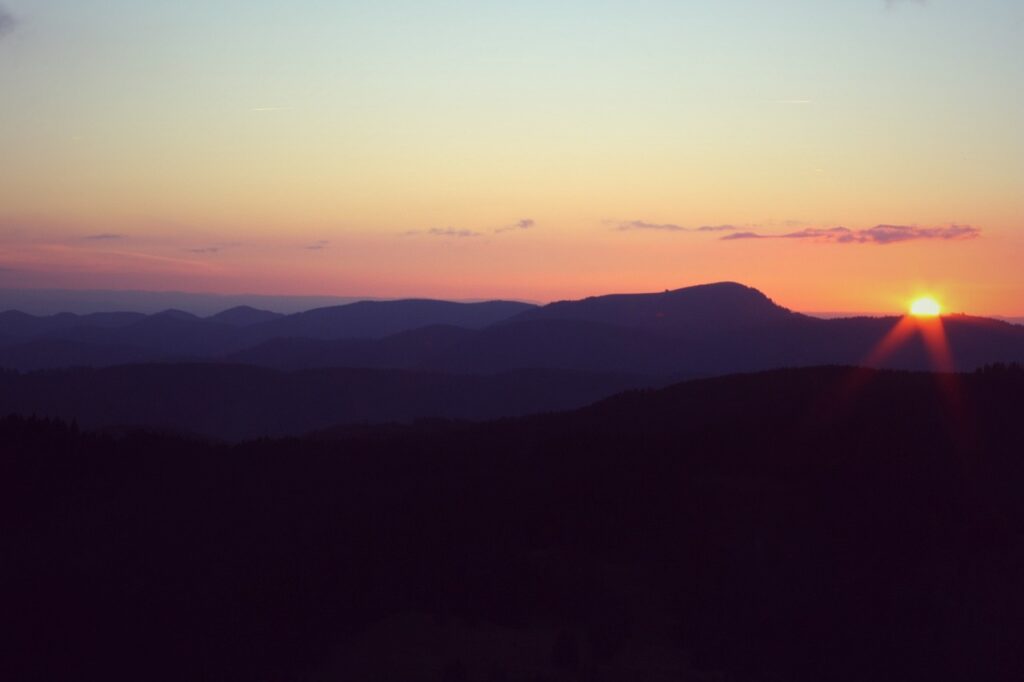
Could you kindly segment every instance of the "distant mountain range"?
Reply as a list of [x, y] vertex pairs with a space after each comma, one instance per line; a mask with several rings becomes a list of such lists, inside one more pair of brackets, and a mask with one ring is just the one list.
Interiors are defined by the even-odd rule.
[[170, 291], [31, 289], [0, 288], [0, 309], [16, 309], [38, 315], [49, 315], [65, 312], [84, 314], [117, 311], [139, 312], [150, 314], [171, 308], [186, 310], [200, 316], [209, 316], [231, 307], [246, 306], [284, 313], [292, 313], [319, 307], [340, 305], [366, 299], [359, 297], [235, 294], [218, 294]]
[[[462, 303], [428, 300], [365, 301], [284, 315], [241, 305], [204, 318], [174, 309], [150, 315], [123, 312], [39, 317], [15, 311], [0, 313], [0, 366], [22, 370], [148, 362], [212, 361], [251, 364], [281, 369], [328, 367], [361, 367], [475, 373], [493, 373], [529, 368], [565, 369], [665, 376], [713, 375], [786, 366], [863, 363], [900, 318], [821, 319], [796, 313], [776, 304], [759, 291], [734, 283], [719, 283], [651, 294], [609, 295], [537, 306], [509, 301]], [[957, 367], [968, 370], [987, 362], [1024, 360], [1024, 327], [992, 319], [952, 316], [942, 320]], [[918, 338], [879, 363], [884, 367], [927, 370], [931, 358]]]
[[[460, 303], [426, 300], [404, 300], [384, 302], [365, 301], [285, 315], [244, 307], [236, 307], [205, 318], [172, 308], [149, 316], [136, 313], [108, 313], [77, 315], [69, 313], [39, 317], [16, 311], [0, 312], [0, 366], [25, 370], [77, 366], [102, 366], [127, 362], [211, 359], [226, 358], [231, 354], [276, 339], [376, 339], [432, 325], [449, 325], [467, 329], [479, 329], [509, 318], [533, 307], [529, 304], [502, 301], [475, 303]], [[338, 365], [348, 365], [343, 359]]]
[[[660, 385], [673, 380], [786, 367], [869, 364], [885, 368], [921, 370], [935, 367], [935, 349], [927, 347], [924, 334], [913, 332], [883, 355], [876, 352], [902, 318], [819, 319], [785, 309], [757, 290], [734, 283], [717, 283], [657, 293], [601, 296], [540, 306], [510, 301], [463, 303], [429, 300], [365, 301], [284, 315], [241, 305], [204, 318], [175, 309], [148, 315], [124, 312], [39, 317], [12, 310], [0, 314], [0, 367], [23, 372], [47, 369], [46, 375], [6, 376], [0, 410], [75, 417], [90, 414], [94, 425], [149, 423], [229, 437], [294, 433], [338, 423], [442, 417], [482, 418], [580, 406], [626, 387]], [[968, 370], [991, 363], [1024, 361], [1024, 327], [993, 319], [948, 315], [940, 324], [955, 369]], [[206, 423], [193, 408], [212, 395], [218, 399], [206, 407], [218, 416]], [[70, 368], [101, 367], [132, 366], [91, 373]], [[226, 415], [227, 405], [237, 405], [237, 418]], [[286, 414], [276, 423], [270, 414]]]

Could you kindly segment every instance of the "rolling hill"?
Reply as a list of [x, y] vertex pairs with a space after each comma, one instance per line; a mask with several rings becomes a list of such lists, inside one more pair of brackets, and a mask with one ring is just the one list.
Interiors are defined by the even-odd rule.
[[1003, 682], [1024, 676], [1018, 623], [1024, 608], [1019, 396], [1024, 392], [1024, 372], [1005, 367], [957, 377], [844, 368], [785, 370], [688, 382], [657, 390], [628, 392], [578, 411], [474, 424], [445, 422], [329, 429], [312, 438], [259, 441], [230, 446], [153, 433], [92, 434], [62, 423], [20, 418], [0, 418], [0, 546], [6, 595], [5, 618], [13, 624], [0, 670], [4, 679], [297, 680], [401, 679], [415, 682], [513, 680], [729, 679], [744, 682], [778, 680]]

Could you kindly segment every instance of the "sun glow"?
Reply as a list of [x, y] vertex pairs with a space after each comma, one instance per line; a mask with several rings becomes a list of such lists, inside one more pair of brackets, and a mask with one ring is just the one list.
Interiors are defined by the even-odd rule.
[[934, 298], [928, 297], [921, 297], [912, 302], [910, 308], [910, 314], [916, 317], [935, 317], [940, 315], [941, 311], [941, 305]]

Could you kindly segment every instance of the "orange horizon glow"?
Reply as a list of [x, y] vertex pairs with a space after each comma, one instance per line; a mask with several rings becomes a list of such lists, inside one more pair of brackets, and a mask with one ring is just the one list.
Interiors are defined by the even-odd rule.
[[[180, 291], [199, 293], [393, 298], [420, 297], [460, 300], [513, 299], [540, 303], [615, 293], [644, 293], [730, 280], [755, 288], [786, 308], [809, 313], [891, 315], [907, 309], [906, 297], [892, 294], [899, 291], [934, 291], [945, 304], [942, 309], [984, 316], [1024, 316], [1024, 294], [1014, 276], [997, 276], [982, 287], [980, 278], [965, 278], [966, 271], [995, 269], [981, 239], [955, 244], [838, 245], [771, 240], [767, 243], [733, 243], [702, 235], [624, 232], [600, 223], [590, 228], [590, 237], [562, 235], [539, 220], [533, 230], [481, 233], [462, 238], [399, 231], [331, 233], [323, 239], [299, 239], [300, 235], [257, 238], [240, 234], [233, 240], [215, 231], [176, 234], [168, 230], [143, 234], [111, 225], [109, 236], [96, 229], [22, 228], [18, 235], [0, 225], [0, 288]], [[1001, 250], [997, 257], [1012, 260], [1012, 250]]]

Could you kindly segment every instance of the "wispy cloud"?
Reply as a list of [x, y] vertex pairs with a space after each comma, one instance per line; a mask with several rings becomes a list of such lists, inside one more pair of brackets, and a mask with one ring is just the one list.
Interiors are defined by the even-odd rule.
[[495, 230], [496, 233], [531, 229], [536, 226], [536, 221], [530, 218], [526, 218], [520, 220], [513, 224], [502, 227]]
[[436, 237], [453, 238], [469, 238], [482, 236], [481, 232], [466, 229], [444, 228], [433, 228], [428, 230], [414, 230], [403, 233], [403, 236], [414, 236], [423, 235]]
[[654, 223], [638, 220], [619, 222], [616, 229], [620, 231], [651, 231], [674, 232], [720, 232], [737, 230], [736, 226], [727, 224], [721, 225], [706, 225], [695, 227], [690, 227], [669, 223]]
[[688, 229], [680, 225], [668, 223], [652, 223], [639, 220], [618, 223], [618, 231], [637, 231], [642, 230], [653, 231], [680, 232], [689, 231]]
[[221, 242], [206, 246], [182, 249], [186, 252], [199, 255], [207, 255], [216, 254], [232, 248], [236, 248], [242, 246], [242, 242]]
[[289, 110], [289, 107], [254, 107], [250, 108], [250, 112], [276, 112], [285, 111]]
[[924, 227], [909, 225], [880, 224], [870, 228], [854, 230], [841, 226], [829, 228], [808, 228], [793, 232], [778, 234], [765, 234], [754, 232], [741, 232], [723, 236], [721, 240], [778, 239], [795, 239], [838, 244], [870, 244], [885, 245], [909, 241], [929, 240], [950, 241], [962, 241], [977, 238], [981, 233], [981, 229], [968, 225], [952, 225], [940, 227]]
[[329, 246], [330, 242], [327, 240], [319, 240], [303, 247], [305, 250], [316, 251], [321, 251], [325, 249]]
[[114, 233], [98, 233], [100, 234], [87, 235], [82, 239], [93, 241], [107, 241], [124, 239], [125, 235]]
[[108, 251], [104, 253], [124, 258], [142, 260], [156, 263], [175, 264], [194, 268], [207, 269], [214, 267], [210, 264], [205, 262], [146, 253], [138, 252], [114, 251]]
[[427, 231], [430, 236], [464, 238], [481, 236], [481, 233], [476, 231], [465, 229], [443, 228], [433, 228]]
[[0, 38], [14, 30], [17, 24], [17, 20], [14, 15], [4, 8], [5, 7], [0, 6]]

